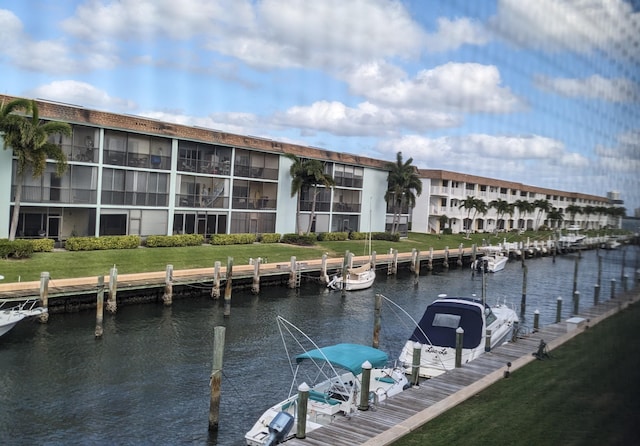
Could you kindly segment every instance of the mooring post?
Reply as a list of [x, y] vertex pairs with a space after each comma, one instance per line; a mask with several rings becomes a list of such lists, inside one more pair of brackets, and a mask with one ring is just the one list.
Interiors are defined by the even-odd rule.
[[444, 255], [444, 262], [443, 267], [448, 269], [449, 267], [449, 247], [447, 246], [445, 246]]
[[534, 312], [534, 325], [533, 329], [535, 333], [536, 332], [539, 330], [539, 326], [540, 312], [537, 308]]
[[360, 403], [357, 410], [365, 411], [369, 409], [369, 394], [371, 374], [372, 364], [366, 360], [362, 365], [362, 377], [360, 399]]
[[511, 335], [512, 335], [511, 340], [512, 342], [516, 342], [518, 338], [519, 330], [519, 321], [517, 320], [513, 322], [513, 327]]
[[288, 287], [293, 290], [296, 286], [297, 262], [296, 257], [297, 256], [291, 256], [290, 261], [290, 271], [288, 283]]
[[414, 249], [415, 252], [415, 256], [413, 260], [414, 283], [414, 286], [418, 284], [419, 280], [420, 266], [420, 251], [416, 249]]
[[165, 286], [164, 293], [162, 298], [164, 305], [168, 306], [172, 304], [173, 286], [172, 287], [173, 277], [173, 265], [169, 264], [166, 266], [165, 277]]
[[253, 265], [254, 267], [252, 284], [251, 291], [254, 294], [259, 294], [260, 290], [260, 266], [262, 259], [259, 257], [260, 258], [254, 259], [254, 263]]
[[573, 313], [574, 315], [578, 315], [579, 313], [579, 308], [580, 292], [576, 290], [573, 294]]
[[298, 388], [297, 420], [297, 425], [296, 438], [300, 439], [304, 439], [306, 436], [306, 423], [309, 394], [310, 388], [304, 381]]
[[394, 248], [393, 251], [393, 263], [392, 274], [396, 275], [398, 270], [398, 250]]
[[579, 257], [576, 257], [574, 267], [573, 286], [573, 293], [575, 293], [577, 289], [578, 274], [579, 266]]
[[348, 276], [349, 260], [349, 256], [350, 254], [348, 250], [347, 250], [343, 259], [342, 267], [341, 272], [342, 281], [341, 282], [341, 297], [345, 297], [346, 295], [346, 285]]
[[372, 346], [375, 348], [379, 348], [379, 339], [381, 328], [381, 322], [382, 300], [382, 294], [375, 294], [374, 318], [373, 337]]
[[599, 304], [600, 286], [599, 284], [595, 284], [594, 287], [594, 306], [598, 305]]
[[616, 279], [612, 278], [610, 284], [611, 282], [610, 293], [610, 298], [613, 299], [616, 297], [615, 288], [616, 290]]
[[521, 315], [525, 314], [526, 305], [527, 285], [528, 267], [525, 265], [522, 266], [523, 276], [522, 290], [521, 307]]
[[104, 276], [98, 276], [97, 294], [96, 311], [96, 317], [95, 338], [101, 338], [103, 334], [103, 325], [104, 303], [104, 289], [105, 287]]
[[623, 277], [622, 283], [623, 285], [623, 291], [626, 292], [628, 291], [628, 275], [625, 274]]
[[214, 263], [214, 270], [213, 285], [211, 291], [211, 297], [217, 300], [220, 296], [220, 288], [221, 272], [220, 274], [221, 262], [216, 260]]
[[463, 243], [459, 244], [458, 253], [457, 265], [460, 267], [463, 265]]
[[323, 253], [322, 257], [321, 266], [320, 277], [319, 279], [321, 283], [329, 283], [330, 280], [328, 275], [327, 274], [327, 259], [328, 255], [327, 253]]
[[602, 275], [602, 256], [598, 255], [597, 257], [598, 263], [598, 268], [597, 283], [599, 287], [602, 283], [601, 281]]
[[488, 329], [485, 332], [485, 352], [490, 352], [491, 350], [491, 342], [492, 330]]
[[40, 281], [40, 303], [41, 307], [47, 310], [40, 314], [38, 319], [40, 323], [48, 323], [48, 292], [50, 275], [49, 272], [41, 272]]
[[562, 307], [562, 297], [559, 296], [557, 299], [556, 312], [556, 316], [555, 323], [560, 323], [561, 319]]
[[230, 315], [231, 304], [232, 288], [232, 281], [233, 261], [233, 257], [229, 256], [227, 260], [226, 277], [225, 289], [224, 300], [224, 304], [223, 317], [229, 317]]
[[223, 360], [225, 341], [225, 326], [216, 326], [214, 329], [214, 337], [213, 356], [212, 371], [210, 377], [210, 398], [209, 421], [209, 431], [217, 431], [219, 426], [220, 400]]
[[455, 362], [455, 367], [460, 368], [462, 364], [462, 352], [463, 344], [464, 330], [461, 326], [456, 329], [456, 339]]
[[622, 254], [621, 274], [621, 282], [624, 278], [626, 263], [626, 255], [627, 251], [626, 248], [623, 248], [622, 252], [623, 256]]
[[115, 264], [111, 269], [110, 267], [109, 282], [109, 297], [107, 301], [107, 311], [113, 314], [115, 314], [117, 310], [117, 302], [116, 298], [117, 292], [117, 280], [118, 272]]
[[410, 271], [414, 273], [415, 273], [416, 267], [416, 248], [412, 248], [411, 254], [411, 258]]
[[433, 270], [433, 247], [430, 247], [429, 253], [428, 266], [428, 270], [431, 271]]
[[371, 259], [370, 264], [371, 262], [371, 267], [375, 272], [376, 266], [376, 251], [372, 251], [371, 254]]
[[419, 375], [421, 359], [421, 351], [422, 347], [419, 342], [414, 342], [413, 347], [412, 363], [411, 382], [412, 386], [419, 386]]

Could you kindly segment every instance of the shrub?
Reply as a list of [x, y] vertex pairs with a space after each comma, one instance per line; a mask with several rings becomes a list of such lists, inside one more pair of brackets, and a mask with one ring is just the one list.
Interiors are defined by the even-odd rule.
[[372, 235], [372, 239], [375, 240], [382, 240], [386, 241], [399, 242], [400, 240], [400, 234], [398, 233], [393, 234], [389, 232], [373, 232]]
[[54, 248], [55, 243], [56, 242], [52, 239], [41, 238], [43, 239], [36, 239], [30, 240], [33, 250], [33, 252], [52, 252]]
[[317, 239], [317, 240], [322, 241], [345, 241], [349, 239], [349, 233], [345, 232], [330, 232], [326, 233], [322, 233], [318, 234]]
[[251, 244], [257, 241], [257, 234], [216, 234], [211, 236], [210, 243], [213, 245], [221, 245], [244, 244]]
[[198, 246], [204, 243], [204, 236], [200, 234], [179, 234], [175, 235], [151, 235], [146, 238], [145, 245], [150, 248], [159, 247], [171, 247], [194, 246]]
[[300, 235], [292, 233], [284, 234], [280, 243], [284, 243], [305, 246], [310, 246], [314, 245], [317, 240], [317, 236], [315, 234], [305, 235]]
[[276, 243], [280, 242], [281, 236], [281, 234], [277, 233], [269, 233], [265, 234], [261, 234], [258, 240], [262, 243]]
[[0, 258], [6, 259], [11, 258], [19, 259], [28, 258], [32, 257], [33, 251], [33, 246], [30, 240], [18, 239], [19, 240], [10, 241], [7, 239], [2, 239], [0, 242]]
[[133, 249], [140, 246], [140, 237], [135, 235], [130, 235], [126, 236], [113, 236], [91, 237], [70, 237], [65, 243], [65, 248], [70, 251], [86, 251], [95, 250], [118, 249]]

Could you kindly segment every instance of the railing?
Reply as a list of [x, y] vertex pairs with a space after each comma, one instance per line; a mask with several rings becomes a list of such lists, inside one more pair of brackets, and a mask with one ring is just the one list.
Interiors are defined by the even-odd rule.
[[240, 197], [234, 197], [232, 200], [232, 209], [247, 209], [268, 210], [272, 210], [276, 208], [277, 203], [277, 199], [271, 199], [268, 197], [263, 197], [255, 199], [251, 199]]
[[168, 204], [168, 193], [162, 193], [138, 192], [124, 191], [103, 190], [101, 195], [102, 203], [104, 204], [121, 205], [146, 206], [151, 206], [166, 207]]
[[229, 200], [228, 196], [204, 196], [189, 194], [176, 194], [176, 206], [181, 207], [217, 209], [228, 209]]
[[[316, 201], [315, 211], [318, 212], [329, 212], [331, 207], [331, 202]], [[300, 204], [300, 210], [303, 211], [311, 211], [312, 205], [312, 201], [303, 200]]]
[[[50, 202], [63, 203], [96, 203], [97, 199], [96, 191], [91, 189], [84, 189], [76, 188], [70, 189], [59, 187], [48, 187], [42, 188], [38, 186], [23, 186], [21, 201], [23, 203], [46, 203]], [[15, 200], [15, 185], [12, 189], [12, 200]]]
[[334, 202], [333, 205], [333, 210], [334, 212], [343, 213], [355, 213], [360, 212], [362, 206], [358, 203], [350, 203], [338, 202]]

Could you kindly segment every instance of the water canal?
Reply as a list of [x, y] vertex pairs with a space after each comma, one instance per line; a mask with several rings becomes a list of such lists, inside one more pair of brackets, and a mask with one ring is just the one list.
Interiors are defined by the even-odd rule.
[[[171, 308], [153, 304], [121, 306], [116, 315], [105, 314], [103, 339], [94, 339], [95, 317], [93, 312], [51, 315], [47, 325], [24, 321], [0, 339], [0, 444], [77, 445], [100, 444], [137, 445], [141, 444], [242, 445], [244, 433], [268, 405], [285, 397], [291, 378], [275, 321], [279, 314], [300, 327], [320, 345], [337, 342], [371, 343], [375, 293], [384, 294], [418, 320], [426, 306], [440, 293], [455, 295], [482, 294], [482, 279], [465, 268], [429, 273], [425, 268], [416, 282], [407, 270], [394, 276], [379, 274], [373, 289], [349, 293], [343, 299], [338, 291], [329, 292], [317, 284], [303, 284], [302, 289], [263, 288], [259, 296], [234, 292], [230, 318], [224, 318], [222, 301], [211, 301], [204, 289], [202, 298], [175, 300]], [[570, 317], [576, 254], [527, 260], [527, 305], [522, 324], [531, 327], [535, 309], [541, 311], [541, 324], [554, 323], [557, 297], [564, 297], [563, 318]], [[626, 274], [631, 282], [638, 260], [638, 247], [627, 247], [623, 269], [623, 250], [582, 252], [578, 270], [578, 287], [584, 307], [593, 305], [593, 291], [597, 278], [599, 253], [602, 259], [601, 299], [609, 299], [611, 279], [616, 279], [618, 291], [622, 289], [622, 276]], [[219, 431], [215, 434], [208, 433], [209, 389], [213, 343], [213, 328], [219, 325], [227, 327]], [[505, 299], [519, 308], [522, 292], [522, 269], [520, 261], [510, 261], [505, 270], [487, 277], [488, 302]], [[381, 347], [394, 359], [413, 329], [408, 318], [398, 316], [393, 306], [385, 304], [382, 311]]]

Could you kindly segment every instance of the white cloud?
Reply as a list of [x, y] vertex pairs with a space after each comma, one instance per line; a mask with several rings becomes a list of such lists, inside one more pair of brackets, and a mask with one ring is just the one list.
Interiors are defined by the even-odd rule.
[[544, 76], [536, 76], [535, 83], [538, 88], [564, 96], [580, 98], [599, 99], [610, 102], [635, 102], [640, 101], [640, 84], [631, 81], [627, 79], [608, 79], [598, 75], [593, 75], [584, 79], [561, 78], [551, 78]]
[[100, 90], [89, 84], [72, 80], [66, 80], [64, 81], [55, 81], [48, 84], [37, 87], [28, 92], [29, 96], [55, 101], [80, 105], [85, 107], [113, 111], [126, 112], [136, 109], [136, 104], [132, 101], [120, 98], [114, 98], [104, 91]]
[[428, 34], [423, 41], [428, 51], [439, 52], [454, 50], [463, 45], [485, 45], [490, 39], [490, 35], [481, 23], [467, 18], [458, 18], [453, 20], [446, 18], [438, 18], [438, 29], [436, 33]]
[[256, 135], [255, 129], [258, 122], [255, 115], [248, 113], [218, 113], [202, 117], [192, 116], [177, 112], [160, 111], [138, 113], [138, 115], [157, 120], [167, 122], [189, 126], [195, 126], [230, 133], [244, 135], [251, 134]]
[[492, 27], [504, 38], [520, 46], [553, 52], [560, 51], [570, 51], [580, 53], [589, 53], [597, 51], [612, 55], [617, 58], [639, 60], [640, 48], [638, 41], [640, 34], [640, 13], [634, 12], [631, 4], [623, 0], [498, 0], [497, 15], [491, 21]]

